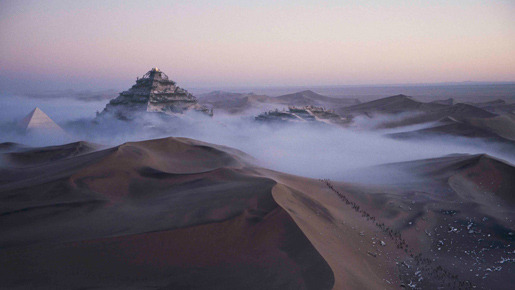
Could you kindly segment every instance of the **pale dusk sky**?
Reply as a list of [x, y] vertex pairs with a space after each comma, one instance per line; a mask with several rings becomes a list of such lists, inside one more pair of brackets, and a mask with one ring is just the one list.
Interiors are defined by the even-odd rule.
[[450, 82], [471, 81], [515, 81], [515, 1], [147, 1], [47, 1], [1, 0], [0, 5], [0, 90], [19, 90], [38, 86], [44, 89], [87, 89], [126, 88], [152, 67], [157, 66], [184, 87], [237, 86], [340, 85]]

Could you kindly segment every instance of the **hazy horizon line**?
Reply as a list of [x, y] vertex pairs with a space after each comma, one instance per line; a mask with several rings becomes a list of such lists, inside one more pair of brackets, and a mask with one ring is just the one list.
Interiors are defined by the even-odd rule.
[[315, 88], [344, 87], [391, 87], [402, 86], [407, 87], [414, 86], [448, 86], [471, 85], [515, 85], [515, 80], [513, 81], [464, 81], [436, 82], [432, 82], [402, 83], [383, 83], [385, 84], [377, 83], [349, 84], [342, 84], [320, 85], [260, 85], [240, 86], [236, 85], [220, 86], [191, 86], [191, 88], [199, 89], [210, 88], [296, 88], [296, 87], [300, 88], [311, 87]]
[[[219, 91], [233, 89], [280, 89], [297, 88], [301, 89], [332, 88], [344, 88], [348, 87], [353, 88], [370, 88], [393, 87], [415, 87], [462, 86], [487, 85], [515, 85], [515, 81], [468, 81], [432, 82], [402, 83], [383, 83], [343, 84], [319, 85], [314, 84], [310, 85], [228, 85], [212, 85], [190, 86], [178, 85], [187, 90], [206, 90]], [[0, 88], [0, 94], [23, 94], [41, 92], [41, 93], [58, 92], [63, 92], [67, 91], [80, 93], [81, 92], [97, 92], [116, 91], [129, 89], [132, 83], [123, 88], [107, 87], [96, 89], [92, 88], [86, 89], [76, 88], [45, 89], [41, 90], [29, 89], [25, 90]]]

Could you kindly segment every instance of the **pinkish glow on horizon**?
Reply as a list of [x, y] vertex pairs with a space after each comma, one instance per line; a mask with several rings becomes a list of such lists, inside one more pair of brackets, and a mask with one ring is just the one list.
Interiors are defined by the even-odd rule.
[[81, 1], [86, 3], [59, 1], [3, 1], [0, 5], [0, 77], [2, 86], [8, 86], [9, 81], [26, 80], [50, 80], [66, 82], [80, 79], [91, 87], [116, 87], [156, 66], [184, 86], [335, 85], [362, 84], [416, 83], [459, 81], [515, 81], [515, 5], [509, 1], [467, 1], [427, 3], [423, 1], [387, 1], [364, 5], [357, 1], [341, 4], [337, 1], [265, 2], [258, 4], [248, 1], [222, 1], [218, 4], [212, 4], [208, 1], [155, 1], [127, 2]]

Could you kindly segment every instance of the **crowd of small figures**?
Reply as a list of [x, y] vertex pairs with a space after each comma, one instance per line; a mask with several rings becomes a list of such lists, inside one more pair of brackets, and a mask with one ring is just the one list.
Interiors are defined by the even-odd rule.
[[[431, 278], [431, 281], [438, 281], [441, 287], [445, 287], [447, 289], [471, 289], [476, 287], [469, 281], [465, 281], [459, 280], [457, 275], [451, 273], [439, 265], [434, 265], [433, 260], [425, 257], [420, 253], [415, 254], [413, 250], [402, 236], [400, 232], [389, 227], [384, 223], [379, 221], [373, 216], [363, 209], [355, 202], [348, 199], [345, 195], [340, 192], [331, 184], [329, 179], [319, 179], [346, 204], [368, 221], [373, 222], [387, 237], [393, 241], [398, 249], [402, 250], [412, 258], [416, 268], [421, 271], [416, 273], [425, 273], [427, 278]], [[400, 286], [405, 288], [407, 287], [418, 288], [412, 281], [407, 285], [401, 284]], [[412, 267], [404, 262], [398, 263], [398, 264], [408, 269]], [[405, 280], [400, 275], [399, 277], [401, 281]], [[419, 274], [415, 274], [418, 278]]]

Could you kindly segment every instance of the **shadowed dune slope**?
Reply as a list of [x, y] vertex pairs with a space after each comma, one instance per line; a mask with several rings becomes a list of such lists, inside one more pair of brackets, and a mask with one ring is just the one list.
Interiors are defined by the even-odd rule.
[[495, 133], [498, 135], [510, 140], [515, 141], [515, 119], [511, 115], [505, 114], [507, 115], [503, 115], [490, 118], [471, 118], [466, 121], [475, 126]]
[[[492, 197], [492, 195], [499, 197], [503, 204], [515, 205], [515, 168], [514, 166], [485, 154], [479, 154], [477, 155], [460, 155], [437, 158], [384, 165], [384, 169], [391, 168], [397, 168], [433, 180], [442, 180], [452, 186], [460, 184], [468, 184], [472, 187], [466, 189], [467, 195], [462, 197], [469, 202], [485, 200]], [[454, 190], [459, 192], [459, 188], [455, 186]]]
[[20, 150], [27, 149], [27, 147], [22, 144], [11, 142], [2, 142], [4, 143], [0, 143], [0, 153], [13, 152]]
[[515, 144], [513, 140], [504, 137], [496, 133], [496, 132], [485, 126], [476, 126], [468, 122], [463, 122], [447, 118], [441, 120], [436, 126], [412, 131], [388, 134], [387, 136], [400, 139], [422, 139], [426, 137], [430, 138], [436, 135], [446, 135], [473, 138], [482, 138], [491, 141], [513, 146]]
[[[277, 183], [272, 179], [260, 174], [248, 163], [249, 157], [237, 150], [182, 138], [166, 138], [156, 140], [128, 143], [109, 149], [73, 156], [67, 153], [71, 145], [61, 146], [62, 154], [37, 155], [37, 164], [25, 163], [24, 167], [2, 169], [5, 176], [0, 186], [0, 260], [5, 267], [0, 273], [3, 288], [32, 287], [50, 289], [109, 288], [196, 289], [331, 289], [334, 284], [334, 274], [328, 264], [288, 214], [273, 198], [272, 189]], [[68, 158], [54, 158], [67, 154]]]
[[3, 153], [3, 159], [10, 163], [12, 165], [16, 165], [27, 166], [50, 162], [91, 152], [101, 148], [101, 145], [81, 141], [64, 145], [44, 147], [43, 148], [25, 149], [19, 145], [10, 148], [16, 150], [14, 152]]
[[501, 99], [496, 99], [496, 100], [484, 102], [471, 102], [470, 104], [479, 108], [481, 108], [490, 112], [498, 114], [509, 113], [513, 113], [515, 110], [515, 104], [511, 103], [512, 104], [505, 103], [507, 102]]

